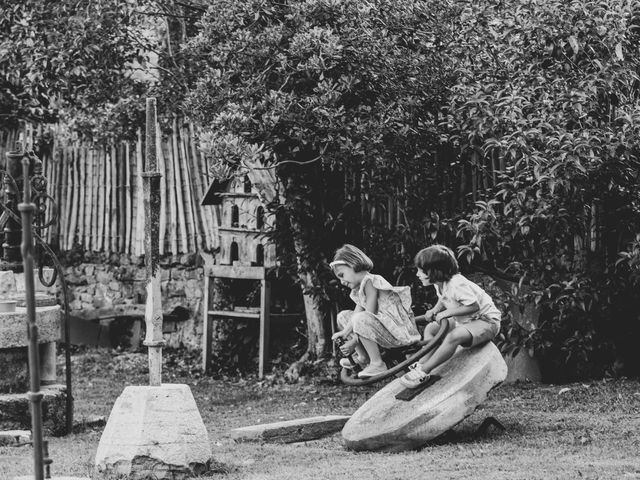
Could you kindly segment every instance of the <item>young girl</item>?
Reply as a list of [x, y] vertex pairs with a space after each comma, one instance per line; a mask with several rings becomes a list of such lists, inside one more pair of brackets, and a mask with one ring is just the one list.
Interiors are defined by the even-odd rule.
[[[356, 352], [356, 361], [364, 367], [357, 377], [365, 378], [382, 373], [387, 369], [381, 357], [380, 347], [392, 348], [410, 344], [421, 339], [412, 316], [410, 287], [394, 287], [381, 276], [370, 273], [373, 263], [366, 254], [352, 245], [346, 244], [336, 251], [336, 255], [330, 265], [333, 271], [343, 285], [351, 289], [350, 297], [356, 304], [354, 311], [343, 311], [338, 314], [337, 322], [341, 330], [333, 335], [332, 341], [340, 337], [347, 341], [339, 348], [344, 355]], [[352, 368], [352, 364], [347, 358], [343, 358], [340, 363], [344, 368]]]
[[415, 258], [415, 264], [417, 268], [417, 276], [424, 286], [434, 285], [439, 300], [436, 305], [425, 313], [425, 319], [429, 322], [424, 331], [424, 340], [429, 341], [439, 329], [438, 323], [444, 318], [452, 317], [455, 326], [448, 332], [440, 346], [430, 355], [426, 355], [417, 363], [412, 366], [410, 371], [401, 378], [401, 383], [409, 388], [415, 388], [429, 380], [431, 371], [451, 357], [458, 346], [471, 347], [491, 340], [499, 333], [501, 315], [490, 296], [480, 287], [460, 274], [458, 264], [452, 250], [443, 245], [434, 245], [420, 251]]

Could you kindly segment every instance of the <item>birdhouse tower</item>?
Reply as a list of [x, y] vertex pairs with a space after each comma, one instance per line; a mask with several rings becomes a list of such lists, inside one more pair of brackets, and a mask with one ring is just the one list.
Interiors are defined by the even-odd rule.
[[202, 205], [219, 205], [219, 212], [220, 224], [218, 228], [220, 251], [217, 257], [217, 264], [224, 265], [274, 267], [276, 258], [275, 246], [264, 234], [274, 227], [274, 216], [268, 213], [265, 205], [259, 194], [258, 186], [253, 184], [248, 175], [221, 182], [214, 180], [204, 197]]

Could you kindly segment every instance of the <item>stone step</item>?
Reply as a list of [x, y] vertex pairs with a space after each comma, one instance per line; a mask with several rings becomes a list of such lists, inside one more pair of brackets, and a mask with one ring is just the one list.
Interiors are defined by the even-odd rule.
[[[66, 386], [59, 384], [42, 386], [40, 391], [43, 395], [42, 406], [43, 431], [46, 436], [61, 436], [66, 434]], [[0, 394], [0, 429], [30, 429], [31, 425], [30, 402], [25, 393], [17, 393], [15, 394]]]
[[31, 441], [31, 432], [28, 430], [7, 430], [5, 431], [0, 431], [0, 446], [8, 446], [22, 444], [26, 443]]

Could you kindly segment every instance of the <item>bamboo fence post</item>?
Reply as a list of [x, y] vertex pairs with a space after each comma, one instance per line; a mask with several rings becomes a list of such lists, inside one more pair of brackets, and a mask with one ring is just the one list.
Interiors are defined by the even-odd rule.
[[55, 238], [55, 246], [59, 249], [61, 248], [60, 235], [61, 228], [60, 224], [61, 206], [62, 206], [61, 201], [62, 197], [61, 192], [61, 173], [62, 155], [59, 143], [56, 141], [54, 135], [54, 150], [55, 154], [54, 159], [54, 181], [52, 189], [54, 193], [54, 198], [58, 206], [58, 221], [54, 222], [52, 230]]
[[[52, 150], [50, 155], [45, 155], [42, 157], [43, 165], [43, 171], [46, 181], [47, 189], [49, 194], [53, 197], [53, 157], [55, 150]], [[47, 244], [51, 245], [52, 241], [52, 235], [53, 225], [45, 230], [44, 235], [44, 239], [47, 243]], [[51, 211], [48, 211], [49, 215], [51, 214]], [[1, 158], [5, 158], [3, 155]], [[44, 232], [40, 232], [41, 234]]]
[[137, 205], [136, 228], [135, 255], [139, 256], [144, 253], [144, 225], [145, 221], [144, 217], [143, 200], [143, 190], [141, 174], [143, 170], [144, 160], [142, 150], [142, 142], [141, 140], [136, 157], [136, 190], [137, 196], [136, 201]]
[[204, 246], [205, 240], [205, 229], [202, 217], [202, 212], [199, 205], [203, 196], [201, 176], [198, 168], [196, 159], [191, 157], [192, 153], [192, 149], [190, 143], [190, 136], [188, 128], [183, 128], [183, 137], [185, 153], [185, 157], [187, 164], [187, 169], [189, 176], [189, 184], [191, 193], [192, 207], [196, 240], [196, 251]]
[[168, 190], [167, 195], [169, 199], [168, 220], [167, 225], [170, 226], [170, 246], [172, 254], [177, 254], [178, 250], [177, 227], [177, 213], [176, 201], [174, 193], [175, 186], [172, 155], [172, 152], [168, 144], [165, 157], [167, 160], [166, 164], [167, 186]]
[[126, 220], [125, 220], [129, 213], [128, 209], [125, 209], [126, 197], [124, 184], [125, 179], [124, 145], [122, 142], [118, 145], [119, 157], [118, 165], [119, 171], [119, 177], [118, 182], [119, 196], [118, 194], [119, 204], [118, 208], [119, 216], [118, 241], [117, 249], [118, 247], [118, 252], [124, 252], [125, 248], [125, 244]]
[[110, 164], [111, 174], [111, 203], [110, 201], [111, 209], [111, 232], [110, 251], [115, 253], [118, 249], [118, 229], [119, 225], [118, 214], [118, 201], [119, 197], [118, 192], [118, 184], [117, 165], [118, 161], [116, 144], [114, 143], [111, 148], [111, 160]]
[[179, 128], [180, 137], [178, 140], [179, 144], [180, 158], [181, 158], [180, 165], [182, 169], [183, 189], [186, 211], [188, 239], [188, 246], [184, 252], [197, 251], [199, 233], [199, 229], [195, 220], [193, 205], [193, 189], [188, 166], [189, 164], [186, 147], [185, 146], [184, 129]]
[[124, 252], [130, 254], [131, 252], [131, 233], [132, 215], [133, 215], [131, 198], [132, 194], [130, 168], [130, 142], [125, 142], [124, 176], [125, 204], [125, 219], [124, 242]]
[[75, 167], [78, 159], [79, 149], [77, 146], [73, 146], [72, 160], [70, 163], [70, 170], [72, 174], [73, 192], [71, 207], [69, 229], [69, 248], [72, 248], [75, 241], [76, 234], [79, 202], [79, 190], [78, 169]]
[[105, 204], [103, 212], [104, 224], [105, 228], [104, 233], [104, 250], [107, 251], [110, 249], [111, 241], [112, 213], [112, 206], [111, 202], [112, 198], [112, 189], [111, 166], [113, 162], [111, 149], [107, 145], [105, 148]]
[[[158, 170], [163, 174], [160, 178], [160, 207], [159, 230], [159, 255], [164, 255], [166, 246], [167, 218], [167, 203], [166, 194], [167, 190], [166, 179], [166, 162], [164, 156], [162, 145], [162, 135], [158, 134], [156, 137], [156, 148], [158, 164]], [[157, 132], [162, 132], [158, 123], [156, 126]]]
[[62, 169], [61, 176], [63, 180], [62, 187], [62, 193], [61, 197], [64, 197], [64, 209], [61, 213], [61, 238], [62, 248], [65, 250], [69, 250], [69, 243], [68, 239], [69, 235], [69, 217], [71, 206], [71, 176], [70, 159], [69, 161], [71, 146], [65, 145], [63, 152], [63, 160], [61, 166]]
[[93, 172], [94, 150], [92, 144], [90, 148], [87, 149], [87, 157], [86, 170], [84, 180], [86, 184], [85, 196], [84, 200], [85, 204], [84, 223], [84, 234], [85, 232], [84, 245], [85, 249], [90, 250], [91, 244], [92, 210], [93, 206], [92, 203], [94, 182], [93, 177]]
[[98, 243], [99, 239], [98, 235], [99, 213], [98, 203], [100, 186], [100, 179], [99, 175], [101, 160], [101, 150], [99, 147], [94, 149], [94, 164], [92, 169], [93, 173], [92, 176], [93, 180], [92, 203], [92, 251], [98, 251]]
[[176, 117], [173, 117], [172, 148], [172, 152], [175, 181], [175, 192], [178, 216], [178, 227], [180, 234], [180, 241], [177, 253], [188, 251], [187, 242], [187, 230], [184, 208], [184, 200], [182, 197], [181, 192], [183, 187], [180, 166], [179, 152], [177, 144], [177, 134], [176, 130], [177, 126]]
[[[50, 175], [48, 191], [56, 203], [57, 206], [59, 198], [56, 193], [57, 187], [57, 182], [56, 175], [58, 159], [57, 144], [54, 137], [53, 145], [49, 159], [49, 177]], [[54, 222], [47, 230], [47, 243], [52, 246], [55, 250], [59, 249], [57, 240], [58, 230], [58, 222]], [[49, 213], [49, 218], [51, 219], [54, 212], [50, 209], [54, 207], [50, 204]]]
[[211, 237], [213, 228], [210, 224], [208, 215], [210, 211], [200, 204], [204, 198], [205, 188], [203, 183], [206, 173], [206, 167], [203, 171], [197, 149], [194, 129], [193, 125], [190, 121], [188, 125], [189, 131], [189, 140], [192, 159], [192, 163], [195, 180], [194, 182], [197, 195], [196, 209], [197, 217], [200, 222], [202, 234], [201, 246], [208, 248], [212, 247]]
[[131, 159], [131, 177], [130, 179], [132, 191], [132, 210], [131, 243], [131, 254], [137, 255], [138, 217], [138, 197], [139, 193], [138, 186], [138, 178], [139, 174], [138, 165], [138, 159], [142, 154], [142, 147], [141, 130], [138, 128], [135, 152]]
[[100, 148], [100, 153], [98, 173], [98, 183], [99, 187], [98, 192], [98, 239], [97, 250], [102, 251], [104, 247], [104, 217], [105, 205], [106, 183], [105, 175], [106, 155], [104, 148]]
[[84, 244], [84, 236], [85, 232], [84, 228], [85, 210], [86, 206], [85, 197], [86, 190], [85, 186], [86, 176], [86, 151], [85, 146], [82, 142], [79, 147], [79, 155], [78, 159], [79, 163], [79, 195], [78, 226], [78, 243], [82, 245]]

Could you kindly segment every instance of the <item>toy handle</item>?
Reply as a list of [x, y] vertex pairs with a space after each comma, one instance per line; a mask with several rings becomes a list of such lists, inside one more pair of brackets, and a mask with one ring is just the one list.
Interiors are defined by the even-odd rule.
[[[337, 338], [336, 338], [335, 342], [338, 347], [341, 347], [343, 344], [344, 346], [345, 341], [343, 337], [339, 337]], [[356, 366], [357, 364], [353, 358], [352, 354], [348, 354], [346, 358], [350, 361], [352, 365]]]

